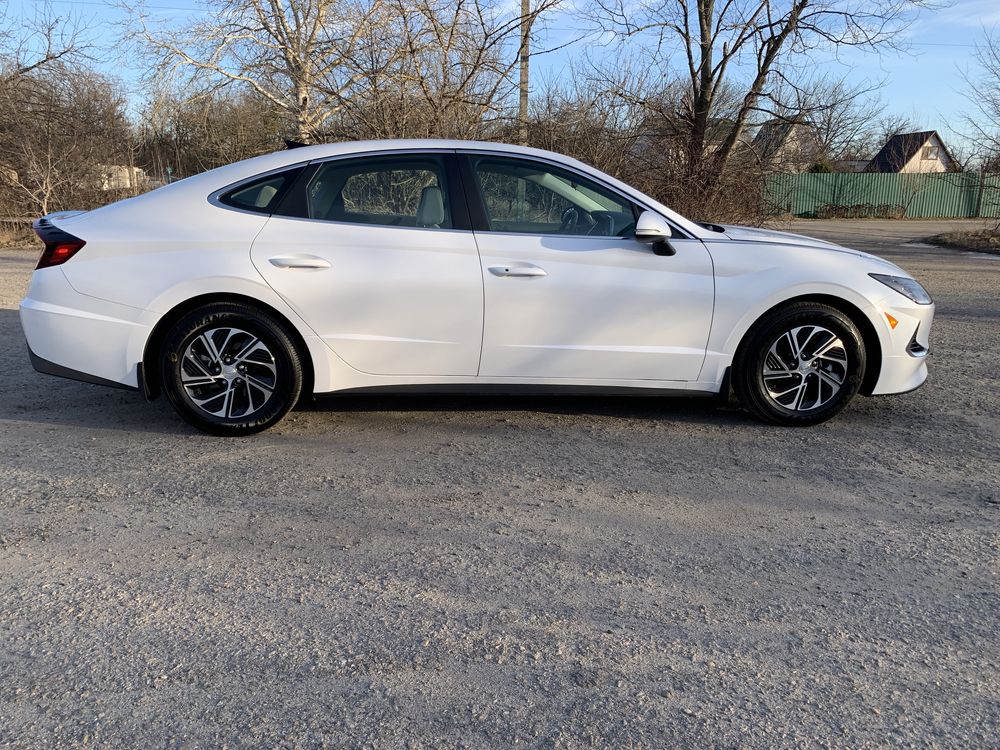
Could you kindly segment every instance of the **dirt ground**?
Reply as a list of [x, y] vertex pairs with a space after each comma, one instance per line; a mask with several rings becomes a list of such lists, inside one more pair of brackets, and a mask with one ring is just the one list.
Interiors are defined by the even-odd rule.
[[1000, 722], [1000, 382], [1000, 258], [905, 244], [924, 236], [908, 222], [795, 222], [792, 230], [832, 238], [883, 255], [918, 275], [938, 302], [929, 384], [909, 395], [858, 400], [835, 421], [808, 430], [775, 429], [703, 400], [579, 398], [359, 397], [334, 399], [295, 413], [276, 430], [247, 440], [220, 440], [192, 432], [161, 402], [33, 373], [15, 312], [38, 252], [0, 250], [0, 747], [205, 748], [225, 747], [443, 748], [997, 747]]

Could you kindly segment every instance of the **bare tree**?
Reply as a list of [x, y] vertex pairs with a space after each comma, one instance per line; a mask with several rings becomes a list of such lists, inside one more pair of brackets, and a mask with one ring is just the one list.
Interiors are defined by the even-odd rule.
[[142, 113], [138, 130], [138, 163], [159, 181], [182, 177], [281, 148], [280, 134], [283, 124], [280, 114], [251, 89], [231, 88], [193, 99], [184, 93], [168, 88], [155, 91]]
[[588, 76], [576, 69], [565, 81], [550, 81], [540, 89], [532, 105], [528, 123], [529, 145], [573, 156], [622, 179], [639, 183], [648, 172], [648, 164], [640, 155], [644, 130], [644, 110], [634, 102], [617, 95], [617, 87], [607, 85], [607, 81]]
[[155, 55], [158, 78], [169, 72], [181, 75], [180, 88], [200, 97], [232, 85], [252, 90], [259, 99], [288, 118], [295, 140], [310, 142], [332, 137], [451, 136], [481, 135], [490, 123], [512, 115], [507, 111], [516, 85], [514, 73], [527, 54], [525, 33], [530, 33], [532, 23], [560, 0], [536, 0], [523, 15], [494, 0], [215, 0], [209, 19], [181, 32], [151, 28], [142, 14], [137, 12], [138, 32]]
[[976, 46], [975, 54], [976, 68], [972, 71], [964, 71], [965, 95], [975, 110], [975, 114], [963, 116], [963, 125], [980, 151], [979, 158], [993, 171], [1000, 171], [995, 167], [1000, 167], [1000, 33], [995, 30], [986, 33], [984, 37]]
[[90, 48], [90, 44], [84, 37], [79, 20], [75, 17], [58, 15], [47, 5], [41, 5], [32, 18], [17, 22], [10, 21], [4, 13], [0, 17], [0, 86], [10, 85], [19, 78], [60, 61], [66, 62], [83, 57]]
[[872, 85], [863, 80], [853, 85], [839, 78], [822, 75], [780, 88], [760, 109], [763, 115], [778, 121], [804, 123], [814, 138], [817, 159], [824, 162], [870, 158], [873, 138], [881, 128], [880, 123], [885, 107], [876, 93], [881, 84]]
[[872, 126], [870, 134], [874, 142], [874, 150], [876, 151], [890, 139], [895, 136], [902, 134], [916, 132], [921, 130], [921, 126], [909, 116], [889, 113], [879, 117]]
[[[54, 206], [70, 198], [74, 181], [83, 179], [88, 196], [80, 196], [85, 202], [93, 198], [93, 191], [101, 181], [96, 161], [108, 153], [96, 144], [106, 134], [98, 131], [97, 121], [88, 119], [97, 110], [109, 118], [106, 127], [107, 138], [128, 142], [116, 126], [125, 122], [112, 116], [123, 111], [122, 101], [110, 82], [79, 66], [90, 48], [77, 18], [57, 14], [47, 3], [38, 7], [32, 16], [16, 22], [0, 15], [0, 209], [9, 217], [19, 218], [40, 212], [45, 214]], [[79, 117], [72, 114], [74, 104], [80, 104]]]
[[152, 28], [140, 8], [136, 13], [137, 33], [149, 46], [157, 62], [157, 75], [174, 72], [186, 77], [186, 83], [202, 93], [235, 83], [247, 87], [292, 121], [296, 139], [311, 143], [341, 108], [361, 76], [350, 60], [360, 53], [361, 41], [379, 38], [371, 29], [387, 20], [383, 0], [217, 0], [209, 5], [209, 17], [182, 31]]
[[125, 96], [114, 82], [88, 69], [53, 61], [23, 74], [4, 87], [0, 101], [0, 197], [9, 216], [44, 214], [64, 208], [90, 208], [139, 189], [131, 160], [131, 131], [125, 115]]
[[411, 99], [424, 116], [426, 135], [442, 137], [467, 137], [479, 135], [484, 122], [500, 117], [513, 89], [512, 73], [517, 63], [512, 50], [519, 25], [519, 16], [510, 13], [504, 14], [496, 6], [482, 0], [393, 0], [395, 11], [404, 21], [401, 27], [401, 47], [404, 51], [397, 73], [400, 85], [413, 91]]
[[[745, 147], [732, 159], [732, 168], [719, 177], [716, 193], [709, 204], [692, 189], [685, 157], [688, 142], [684, 114], [685, 86], [657, 68], [651, 68], [641, 56], [631, 57], [624, 55], [600, 65], [579, 65], [561, 81], [548, 84], [533, 101], [529, 144], [566, 153], [583, 160], [635, 186], [689, 216], [743, 222], [759, 219], [766, 210], [763, 191], [763, 167]], [[740, 100], [733, 91], [719, 91], [707, 138], [714, 142], [725, 136], [731, 126], [730, 114]]]
[[[514, 76], [519, 64], [520, 39], [523, 17], [489, 0], [384, 0], [389, 21], [371, 30], [378, 38], [366, 39], [350, 62], [359, 77], [356, 89], [332, 122], [330, 134], [336, 137], [441, 137], [488, 138], [503, 131], [503, 125], [516, 117], [516, 105], [511, 103], [519, 85]], [[544, 0], [530, 11], [537, 15], [551, 6], [554, 0]]]
[[[651, 55], [660, 58], [679, 52], [686, 70], [684, 95], [680, 114], [686, 134], [685, 157], [690, 185], [703, 202], [710, 201], [756, 114], [767, 108], [783, 88], [793, 87], [803, 72], [794, 65], [819, 46], [829, 48], [849, 46], [873, 49], [893, 43], [898, 31], [908, 22], [911, 12], [924, 4], [923, 0], [679, 0], [641, 0], [637, 4], [620, 0], [598, 0], [597, 22], [626, 39], [651, 39]], [[717, 96], [735, 88], [740, 94], [727, 132], [718, 139], [712, 137], [713, 120], [718, 117]]]

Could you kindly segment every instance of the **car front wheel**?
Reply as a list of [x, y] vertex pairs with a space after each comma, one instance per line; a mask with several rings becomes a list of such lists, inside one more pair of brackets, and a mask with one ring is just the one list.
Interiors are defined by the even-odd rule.
[[838, 309], [818, 303], [799, 302], [771, 312], [756, 325], [742, 345], [734, 363], [733, 386], [740, 401], [752, 414], [765, 421], [786, 426], [802, 426], [816, 424], [831, 418], [843, 409], [858, 392], [865, 373], [866, 354], [862, 337], [854, 323]]
[[265, 430], [280, 421], [296, 402], [302, 389], [303, 375], [301, 358], [284, 324], [265, 312], [250, 306], [237, 303], [215, 303], [198, 308], [186, 314], [171, 327], [166, 336], [160, 354], [160, 373], [164, 391], [175, 410], [185, 421], [208, 433], [226, 436], [241, 436]]

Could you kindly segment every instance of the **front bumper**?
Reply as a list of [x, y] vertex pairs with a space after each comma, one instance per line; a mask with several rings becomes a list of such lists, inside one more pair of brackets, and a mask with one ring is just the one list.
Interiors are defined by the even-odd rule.
[[[885, 298], [876, 306], [881, 317], [882, 364], [879, 376], [871, 395], [899, 394], [914, 390], [923, 384], [928, 377], [927, 358], [930, 352], [930, 336], [935, 310], [935, 305], [919, 305], [907, 301], [900, 294]], [[898, 322], [894, 329], [889, 325], [887, 313]]]

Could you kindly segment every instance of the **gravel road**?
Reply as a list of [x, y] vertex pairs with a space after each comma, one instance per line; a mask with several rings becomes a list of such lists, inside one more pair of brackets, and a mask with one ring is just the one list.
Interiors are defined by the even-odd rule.
[[439, 748], [997, 747], [1000, 722], [1000, 356], [1000, 258], [902, 244], [910, 235], [818, 222], [793, 229], [849, 239], [914, 271], [939, 302], [930, 382], [915, 394], [860, 400], [833, 422], [803, 431], [772, 428], [701, 400], [577, 398], [357, 397], [334, 399], [295, 413], [276, 430], [249, 439], [221, 440], [193, 433], [160, 401], [35, 374], [29, 367], [16, 312], [37, 252], [0, 249], [0, 747], [204, 748], [225, 747]]

